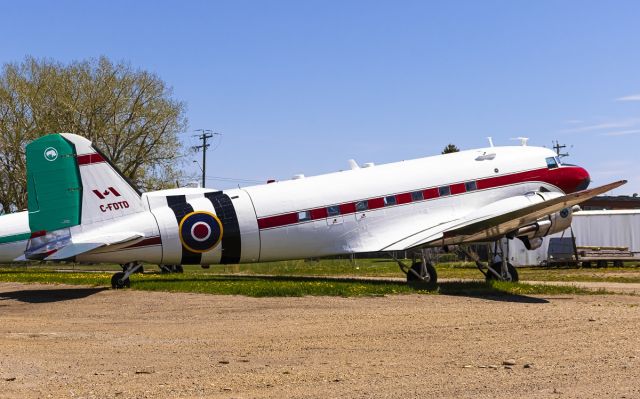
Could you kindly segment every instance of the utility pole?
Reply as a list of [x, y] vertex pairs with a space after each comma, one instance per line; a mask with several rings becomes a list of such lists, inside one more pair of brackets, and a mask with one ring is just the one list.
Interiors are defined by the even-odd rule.
[[551, 142], [554, 144], [553, 147], [555, 150], [559, 158], [565, 157], [569, 155], [568, 153], [561, 153], [561, 150], [567, 147], [566, 145], [560, 145], [557, 139], [554, 143], [554, 141]]
[[200, 132], [201, 134], [196, 136], [202, 141], [202, 145], [192, 147], [197, 151], [202, 148], [202, 186], [204, 189], [206, 182], [206, 155], [207, 149], [211, 145], [207, 143], [207, 140], [218, 134], [209, 129], [197, 129], [196, 132]]

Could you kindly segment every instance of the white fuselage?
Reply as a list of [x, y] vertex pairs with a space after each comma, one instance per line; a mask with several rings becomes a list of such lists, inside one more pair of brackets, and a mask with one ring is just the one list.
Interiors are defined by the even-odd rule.
[[[572, 173], [571, 166], [548, 167], [546, 160], [556, 154], [547, 148], [517, 146], [486, 148], [393, 163], [219, 192], [206, 189], [176, 189], [142, 194], [143, 211], [99, 224], [77, 227], [82, 229], [95, 228], [106, 234], [134, 228], [146, 237], [135, 244], [114, 245], [77, 257], [76, 261], [121, 263], [140, 261], [158, 264], [200, 264], [239, 263], [304, 258], [382, 250], [405, 232], [410, 235], [414, 225], [436, 225], [462, 217], [474, 210], [502, 199], [542, 189], [557, 192], [576, 191], [565, 178]], [[218, 216], [224, 227], [221, 243], [205, 253], [194, 253], [186, 249], [179, 232], [180, 219], [195, 211], [205, 211]], [[7, 225], [0, 218], [0, 238]], [[2, 252], [0, 261], [6, 262], [9, 257]]]

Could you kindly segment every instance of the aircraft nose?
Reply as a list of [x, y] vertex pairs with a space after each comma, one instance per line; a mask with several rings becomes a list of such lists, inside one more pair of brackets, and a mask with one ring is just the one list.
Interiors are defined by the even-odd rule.
[[587, 189], [591, 182], [590, 176], [587, 170], [581, 167], [577, 167], [574, 175], [576, 185], [575, 186], [575, 191], [581, 191]]
[[560, 173], [557, 180], [557, 185], [567, 194], [587, 189], [591, 181], [590, 176], [586, 169], [575, 165], [566, 165], [558, 170]]
[[590, 176], [589, 175], [587, 171], [583, 169], [586, 175], [586, 176], [581, 179], [576, 187], [576, 191], [580, 191], [585, 190], [587, 189], [591, 182]]

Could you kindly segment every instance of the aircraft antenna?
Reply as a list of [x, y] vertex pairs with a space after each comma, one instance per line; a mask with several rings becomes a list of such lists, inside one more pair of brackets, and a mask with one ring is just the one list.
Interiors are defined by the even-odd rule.
[[206, 180], [206, 155], [207, 149], [211, 146], [206, 141], [211, 138], [215, 135], [221, 135], [220, 133], [214, 132], [210, 129], [196, 129], [195, 131], [201, 134], [195, 136], [202, 141], [202, 145], [191, 147], [197, 151], [202, 149], [202, 187], [205, 188]]
[[491, 136], [487, 137], [487, 138], [489, 142], [490, 147], [494, 147], [494, 144]]
[[555, 150], [557, 154], [558, 158], [561, 158], [569, 156], [569, 154], [568, 152], [562, 153], [561, 151], [568, 146], [564, 145], [560, 145], [558, 140], [554, 140], [556, 141], [552, 141], [553, 145], [553, 147]]
[[511, 140], [519, 140], [521, 144], [521, 146], [527, 146], [528, 141], [529, 139], [528, 137], [524, 137], [520, 136], [521, 137], [511, 138]]

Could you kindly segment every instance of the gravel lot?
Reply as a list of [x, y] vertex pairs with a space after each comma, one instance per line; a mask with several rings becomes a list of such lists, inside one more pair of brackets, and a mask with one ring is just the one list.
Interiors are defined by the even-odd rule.
[[304, 298], [254, 298], [174, 293], [164, 293], [8, 283], [0, 283], [0, 398], [45, 398], [49, 397], [118, 398], [410, 398], [417, 397], [486, 398], [503, 397], [536, 398], [640, 398], [640, 296], [589, 296], [482, 298], [459, 296], [418, 295], [371, 298], [308, 297]]

